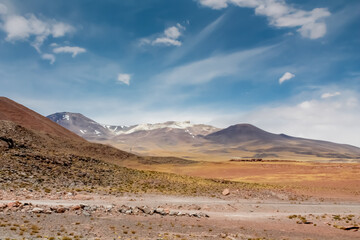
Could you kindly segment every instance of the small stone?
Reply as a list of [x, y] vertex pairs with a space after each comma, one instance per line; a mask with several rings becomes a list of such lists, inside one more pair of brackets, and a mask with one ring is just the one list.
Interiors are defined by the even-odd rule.
[[172, 216], [177, 216], [179, 212], [177, 211], [173, 211], [173, 210], [169, 212], [169, 215]]
[[209, 215], [205, 213], [200, 212], [200, 213], [197, 214], [201, 217], [204, 217], [209, 218]]
[[89, 212], [85, 211], [83, 213], [84, 216], [88, 217], [92, 216], [91, 215]]
[[164, 209], [162, 208], [156, 208], [155, 211], [155, 213], [157, 213], [161, 215], [165, 215]]
[[87, 207], [89, 206], [86, 204], [80, 204], [80, 206], [83, 210], [86, 206]]
[[107, 212], [111, 212], [112, 208], [113, 210], [113, 205], [109, 205], [105, 207], [105, 211]]
[[16, 208], [21, 206], [21, 203], [18, 201], [14, 201], [16, 202], [11, 202], [7, 204], [7, 207], [10, 208]]
[[226, 238], [227, 236], [227, 234], [223, 233], [221, 233], [220, 236], [222, 238]]
[[68, 209], [61, 207], [60, 207], [56, 209], [56, 213], [66, 213], [64, 212]]
[[186, 216], [188, 214], [186, 213], [180, 212], [176, 215], [179, 216]]
[[226, 196], [230, 194], [230, 190], [228, 189], [224, 189], [222, 193], [223, 196]]
[[73, 211], [80, 210], [81, 208], [81, 206], [80, 205], [76, 205], [71, 208]]
[[52, 211], [50, 210], [45, 210], [44, 213], [47, 214], [52, 214]]
[[34, 208], [33, 208], [31, 212], [36, 213], [43, 213], [44, 211], [44, 209], [40, 208], [36, 208], [38, 207]]

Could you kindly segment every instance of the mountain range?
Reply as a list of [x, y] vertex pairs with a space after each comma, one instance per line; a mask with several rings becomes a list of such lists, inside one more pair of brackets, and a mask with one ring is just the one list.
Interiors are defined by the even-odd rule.
[[276, 134], [265, 131], [250, 124], [237, 124], [224, 129], [220, 129], [209, 125], [201, 124], [193, 124], [188, 121], [184, 122], [169, 121], [164, 123], [148, 124], [143, 124], [128, 126], [118, 125], [120, 126], [101, 124], [78, 113], [62, 112], [49, 115], [48, 118], [84, 138], [91, 141], [108, 144], [123, 150], [142, 155], [167, 156], [172, 156], [196, 160], [211, 160], [218, 161], [234, 159], [249, 159], [256, 158], [276, 160], [329, 161], [360, 161], [360, 149], [354, 146], [323, 141], [293, 137], [283, 134]]

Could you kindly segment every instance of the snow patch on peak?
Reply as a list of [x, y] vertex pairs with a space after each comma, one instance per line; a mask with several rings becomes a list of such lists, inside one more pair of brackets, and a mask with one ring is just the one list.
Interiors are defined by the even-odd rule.
[[128, 126], [122, 125], [118, 126], [108, 125], [102, 125], [102, 127], [106, 129], [115, 134], [119, 134], [119, 131], [124, 131], [124, 129], [128, 129], [130, 127]]
[[82, 129], [78, 130], [83, 134], [84, 134], [88, 131], [86, 130], [80, 130]]
[[70, 116], [67, 114], [65, 114], [61, 117], [64, 117], [61, 119], [69, 121], [70, 120]]
[[164, 123], [148, 124], [140, 124], [135, 126], [127, 131], [119, 132], [117, 133], [120, 134], [130, 134], [139, 131], [147, 131], [165, 128], [178, 129], [184, 129], [189, 128], [195, 126], [189, 122], [191, 121], [178, 122], [174, 121], [169, 121]]
[[192, 138], [196, 138], [194, 137], [196, 136], [187, 129], [184, 131], [189, 134]]

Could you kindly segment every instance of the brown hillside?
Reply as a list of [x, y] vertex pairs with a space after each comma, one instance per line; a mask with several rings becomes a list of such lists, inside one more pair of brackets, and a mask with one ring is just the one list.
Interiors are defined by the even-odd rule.
[[[145, 159], [108, 146], [86, 142], [69, 141], [68, 139], [33, 131], [25, 128], [12, 122], [0, 120], [0, 191], [8, 188], [19, 189], [25, 188], [40, 191], [45, 188], [49, 191], [78, 191], [118, 193], [127, 192], [146, 192], [194, 195], [212, 195], [220, 192], [225, 188], [238, 188], [244, 191], [257, 189], [261, 187], [254, 184], [236, 183], [220, 180], [211, 180], [165, 173], [135, 170], [119, 166], [122, 161], [130, 159], [141, 162]], [[150, 160], [163, 162], [162, 159], [149, 158]]]
[[118, 149], [110, 146], [96, 143], [91, 143], [47, 118], [5, 97], [0, 97], [0, 151], [5, 144], [4, 140], [9, 138], [13, 141], [25, 146], [32, 146], [32, 152], [37, 151], [44, 154], [48, 154], [56, 152], [63, 154], [72, 154], [78, 156], [96, 158], [112, 164], [122, 165], [123, 161], [138, 162], [142, 164], [155, 164], [172, 162], [180, 164], [190, 164], [194, 162], [182, 159], [172, 158], [141, 157]]
[[13, 122], [22, 126], [28, 129], [61, 137], [65, 137], [69, 139], [80, 141], [85, 141], [85, 140], [68, 130], [53, 122], [47, 118], [35, 112], [30, 109], [11, 100], [5, 97], [0, 97], [0, 120], [4, 120]]

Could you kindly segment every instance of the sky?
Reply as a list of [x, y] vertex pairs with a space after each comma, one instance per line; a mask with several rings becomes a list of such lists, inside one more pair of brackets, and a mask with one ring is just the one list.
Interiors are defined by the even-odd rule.
[[210, 124], [221, 128], [240, 123], [249, 123], [268, 131], [301, 137], [326, 140], [360, 146], [360, 2], [356, 0], [341, 1], [337, 0], [177, 0], [75, 0], [69, 1], [49, 0], [0, 0], [0, 95], [10, 98], [44, 115], [65, 111], [81, 113], [101, 123], [120, 125], [163, 122], [171, 120]]

